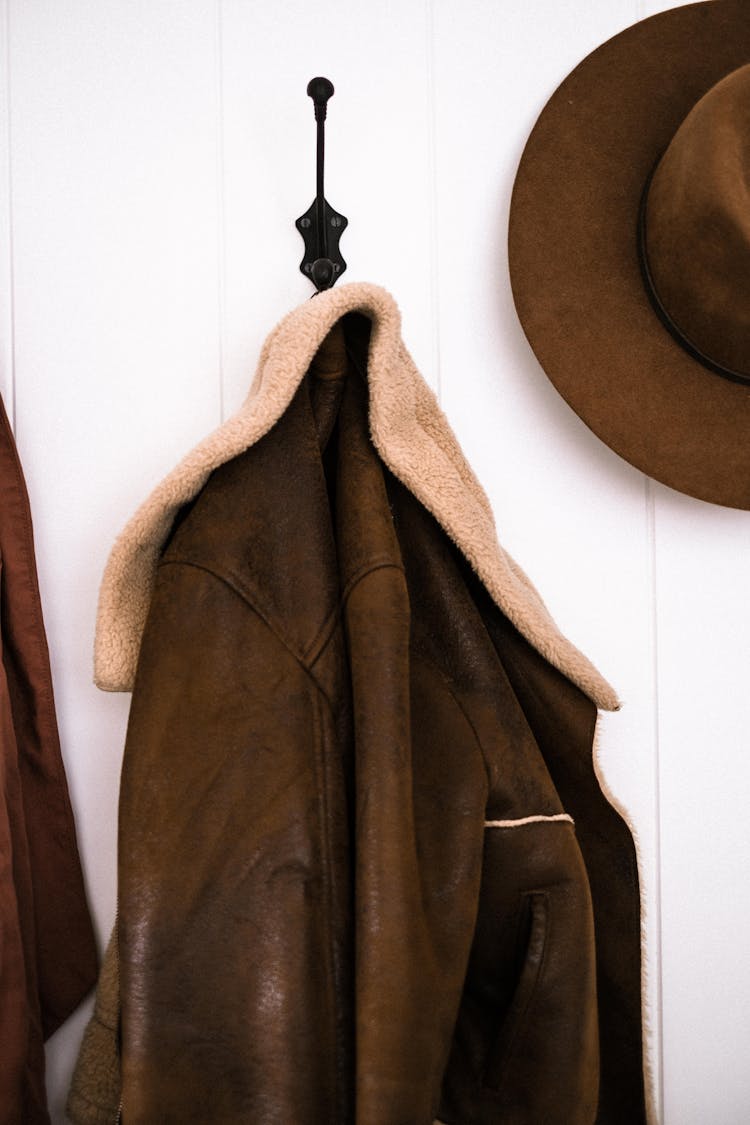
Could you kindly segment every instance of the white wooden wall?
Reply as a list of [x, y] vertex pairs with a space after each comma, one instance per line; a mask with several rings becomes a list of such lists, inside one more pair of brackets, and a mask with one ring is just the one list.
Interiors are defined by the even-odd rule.
[[[351, 222], [342, 242], [350, 279], [387, 286], [401, 306], [406, 342], [440, 399], [494, 506], [501, 540], [532, 576], [563, 628], [617, 686], [627, 706], [605, 720], [600, 767], [638, 829], [645, 894], [651, 1052], [663, 1125], [740, 1125], [750, 1119], [750, 826], [750, 609], [750, 515], [692, 500], [652, 482], [609, 451], [560, 399], [538, 366], [515, 317], [507, 274], [506, 235], [509, 199], [517, 162], [536, 115], [564, 75], [597, 44], [636, 20], [673, 4], [652, 0], [308, 0], [0, 0], [0, 387], [13, 421], [30, 492], [65, 760], [98, 935], [103, 942], [115, 915], [116, 793], [129, 697], [99, 693], [91, 684], [93, 628], [99, 579], [114, 536], [158, 479], [245, 397], [262, 340], [279, 318], [311, 292], [298, 267], [303, 245], [293, 225], [314, 195], [314, 123], [305, 84], [320, 73], [337, 85], [328, 118], [326, 193]], [[58, 1123], [89, 1004], [49, 1042], [49, 1097]]]

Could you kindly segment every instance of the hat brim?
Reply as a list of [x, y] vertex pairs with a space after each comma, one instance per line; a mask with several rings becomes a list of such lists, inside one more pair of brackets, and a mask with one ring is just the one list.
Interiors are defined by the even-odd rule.
[[694, 103], [723, 76], [750, 61], [750, 14], [746, 0], [708, 0], [654, 15], [610, 39], [584, 59], [561, 84], [541, 112], [523, 152], [512, 195], [509, 228], [509, 260], [512, 289], [519, 318], [533, 350], [552, 383], [592, 431], [631, 464], [669, 486], [694, 497], [735, 508], [750, 509], [750, 387], [734, 383], [707, 369], [683, 350], [658, 320], [643, 286], [637, 250], [637, 221], [641, 194], [650, 172]]

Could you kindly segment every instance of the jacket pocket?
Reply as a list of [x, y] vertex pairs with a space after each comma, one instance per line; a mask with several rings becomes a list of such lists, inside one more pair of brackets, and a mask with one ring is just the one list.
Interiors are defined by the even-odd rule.
[[548, 933], [548, 895], [542, 891], [529, 891], [523, 895], [520, 930], [525, 953], [520, 974], [508, 1008], [489, 1050], [483, 1077], [483, 1085], [494, 1091], [501, 1089], [508, 1063], [512, 1057], [514, 1045], [522, 1038], [524, 1026], [542, 973]]
[[596, 1120], [599, 1072], [596, 966], [592, 909], [587, 875], [571, 821], [559, 816], [519, 820], [512, 825], [490, 828], [485, 839], [484, 863], [474, 938], [443, 1085], [439, 1117], [443, 1121], [490, 1125], [590, 1125]]

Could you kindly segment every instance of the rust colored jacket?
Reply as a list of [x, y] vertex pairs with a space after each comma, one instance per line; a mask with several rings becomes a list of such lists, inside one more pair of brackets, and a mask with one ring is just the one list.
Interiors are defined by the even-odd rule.
[[591, 762], [597, 705], [513, 625], [444, 528], [380, 457], [369, 431], [368, 360], [382, 344], [383, 323], [360, 313], [341, 291], [306, 314], [324, 320], [306, 346], [305, 372], [274, 424], [254, 444], [216, 466], [162, 538], [140, 645], [122, 774], [119, 848], [120, 1064], [123, 1124], [334, 1125], [636, 1125], [645, 1120], [641, 1035], [639, 891], [634, 848], [627, 826], [602, 795]]
[[44, 1081], [44, 1040], [60, 1026], [95, 983], [97, 967], [94, 939], [83, 884], [73, 820], [59, 744], [48, 655], [37, 582], [31, 521], [25, 483], [8, 420], [0, 400], [0, 795], [0, 1125], [45, 1125], [49, 1122]]

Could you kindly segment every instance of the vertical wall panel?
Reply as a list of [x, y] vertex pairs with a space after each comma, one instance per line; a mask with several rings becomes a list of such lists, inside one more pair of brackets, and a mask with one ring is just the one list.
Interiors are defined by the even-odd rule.
[[329, 0], [321, 5], [295, 0], [278, 7], [223, 0], [222, 11], [226, 264], [226, 409], [234, 410], [246, 393], [262, 340], [280, 316], [315, 292], [299, 270], [304, 244], [293, 223], [309, 206], [315, 195], [315, 126], [312, 100], [305, 94], [308, 81], [317, 74], [330, 78], [336, 91], [329, 103], [326, 130], [326, 198], [350, 220], [340, 245], [348, 267], [341, 283], [367, 280], [391, 290], [402, 310], [405, 338], [426, 378], [434, 383], [436, 367], [430, 281], [432, 179], [429, 158], [426, 13], [422, 0], [373, 4], [365, 0]]
[[[158, 3], [70, 0], [29, 4], [11, 0], [10, 19], [13, 248], [14, 252], [17, 437], [31, 495], [41, 583], [65, 761], [75, 807], [84, 862], [100, 939], [110, 929], [114, 914], [117, 787], [128, 697], [103, 695], [91, 686], [95, 604], [102, 568], [116, 534], [153, 485], [219, 417], [216, 154], [217, 150], [215, 6], [199, 0], [162, 0]], [[81, 1013], [53, 1039], [48, 1051], [54, 1120], [62, 1121], [62, 1105], [84, 1017]]]
[[[750, 561], [750, 515], [694, 500], [662, 486], [655, 486], [659, 724], [661, 813], [664, 1076], [665, 1125], [736, 1125], [750, 1114], [750, 1070], [747, 1063], [750, 1040], [750, 971], [746, 954], [750, 940], [750, 892], [746, 875], [750, 854], [750, 829], [747, 817], [750, 794], [750, 697], [747, 686], [750, 652], [750, 601], [746, 582]], [[644, 17], [681, 5], [644, 0]]]
[[750, 664], [750, 601], [746, 584], [750, 566], [750, 515], [683, 497], [661, 486], [657, 494], [658, 615], [661, 789], [665, 1116], [666, 1125], [734, 1125], [747, 1119], [750, 1108], [750, 1070], [747, 1063], [750, 1040], [750, 965], [746, 954], [750, 943], [750, 829], [746, 812], [750, 806], [750, 694], [747, 687]]
[[660, 1079], [658, 849], [651, 518], [645, 477], [617, 457], [585, 427], [549, 383], [528, 346], [516, 316], [509, 282], [506, 241], [510, 194], [523, 145], [543, 105], [566, 74], [596, 45], [635, 21], [638, 12], [631, 0], [595, 5], [549, 3], [499, 4], [484, 0], [467, 5], [435, 0], [436, 168], [440, 357], [443, 403], [466, 452], [491, 497], [501, 542], [530, 574], [562, 628], [585, 651], [616, 687], [624, 703], [623, 711], [602, 718], [599, 741], [599, 769], [617, 804], [625, 808], [638, 835], [646, 916], [647, 990], [651, 1064], [658, 1103]]
[[9, 96], [10, 88], [8, 29], [8, 0], [0, 0], [0, 393], [12, 425], [13, 421], [13, 368], [12, 277], [12, 267], [10, 177], [10, 138], [9, 134], [10, 114]]

